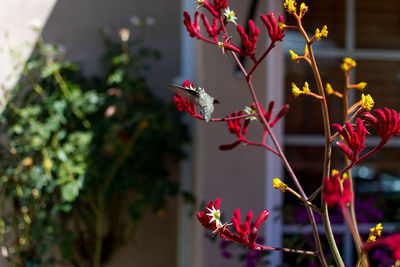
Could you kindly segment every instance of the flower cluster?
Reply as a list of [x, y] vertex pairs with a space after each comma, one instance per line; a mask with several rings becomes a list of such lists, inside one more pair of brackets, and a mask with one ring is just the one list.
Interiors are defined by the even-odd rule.
[[260, 15], [260, 17], [262, 21], [265, 25], [267, 29], [269, 37], [272, 43], [275, 43], [279, 41], [282, 41], [285, 35], [283, 29], [284, 25], [283, 23], [283, 19], [282, 15], [279, 15], [278, 20], [277, 22], [275, 15], [271, 12], [266, 15]]
[[[205, 0], [197, 0], [198, 8], [204, 8], [211, 14], [213, 22], [211, 26], [205, 14], [198, 11], [195, 12], [193, 21], [188, 11], [184, 11], [184, 24], [191, 37], [199, 39], [208, 43], [216, 45], [224, 50], [222, 52], [230, 51], [238, 54], [242, 56], [249, 56], [255, 64], [259, 63], [256, 58], [255, 54], [257, 41], [260, 31], [258, 27], [256, 27], [254, 21], [250, 19], [248, 22], [249, 33], [246, 33], [241, 25], [236, 26], [237, 30], [242, 42], [244, 49], [242, 49], [231, 43], [225, 28], [226, 24], [230, 22], [237, 24], [236, 20], [237, 18], [235, 12], [229, 8], [227, 0], [214, 0], [213, 4]], [[282, 41], [284, 35], [283, 31], [285, 27], [283, 22], [283, 18], [280, 14], [277, 21], [274, 13], [269, 13], [266, 15], [261, 15], [260, 17], [266, 28], [271, 41], [270, 48], [274, 47], [276, 42]], [[208, 39], [200, 34], [200, 17], [208, 34], [211, 39]], [[223, 33], [222, 41], [218, 41], [219, 37]], [[265, 52], [268, 53], [269, 49]]]
[[364, 109], [369, 111], [373, 108], [374, 104], [374, 101], [370, 94], [365, 95], [363, 94], [360, 96], [362, 97], [361, 100], [361, 105], [363, 109], [364, 107]]
[[381, 236], [381, 232], [383, 228], [381, 223], [378, 224], [374, 227], [370, 229], [370, 233], [368, 239], [369, 242], [375, 242], [377, 237], [380, 237]]
[[318, 41], [320, 40], [320, 38], [324, 37], [326, 38], [328, 34], [327, 26], [325, 25], [322, 30], [320, 30], [317, 28], [315, 32], [315, 40]]
[[214, 202], [208, 202], [206, 206], [206, 210], [197, 213], [197, 217], [203, 227], [213, 231], [217, 229], [220, 225], [220, 218], [216, 219], [215, 216], [216, 212], [219, 216], [220, 217], [219, 205], [220, 207], [221, 198], [217, 198]]
[[358, 118], [356, 121], [356, 128], [354, 132], [353, 127], [350, 123], [346, 123], [345, 128], [338, 124], [333, 124], [332, 126], [344, 139], [345, 143], [341, 142], [337, 142], [338, 147], [343, 151], [350, 160], [354, 162], [358, 157], [359, 153], [365, 148], [364, 142], [365, 142], [366, 131], [367, 132], [362, 120]]
[[249, 55], [252, 60], [256, 61], [255, 55], [256, 45], [257, 40], [260, 32], [258, 27], [257, 26], [256, 28], [254, 23], [251, 19], [248, 21], [249, 35], [247, 35], [244, 31], [243, 27], [239, 25], [237, 25], [237, 30], [242, 40], [243, 44], [246, 49], [247, 53], [247, 55]]
[[342, 70], [346, 72], [347, 72], [353, 68], [357, 67], [356, 66], [356, 61], [348, 57], [343, 60], [343, 64], [341, 66]]
[[[215, 233], [219, 233], [220, 236], [228, 240], [236, 242], [241, 244], [245, 244], [251, 249], [257, 249], [259, 245], [256, 242], [257, 237], [259, 228], [263, 222], [267, 219], [269, 215], [269, 210], [263, 210], [252, 225], [253, 212], [249, 211], [246, 216], [244, 223], [242, 223], [241, 218], [241, 214], [240, 209], [237, 208], [234, 212], [234, 215], [231, 222], [222, 224], [220, 221], [220, 213], [219, 209], [221, 198], [217, 198], [214, 202], [209, 202], [206, 206], [206, 210], [197, 213], [197, 217], [201, 224], [206, 228], [213, 231]], [[228, 229], [232, 224], [236, 233], [236, 235]]]
[[348, 179], [347, 174], [344, 174], [341, 178], [337, 171], [333, 169], [332, 176], [324, 180], [323, 194], [323, 198], [324, 202], [326, 202], [329, 207], [333, 207], [337, 204], [342, 205], [346, 205], [350, 203], [352, 199], [353, 195], [350, 188], [350, 183]]
[[377, 131], [379, 136], [380, 136], [381, 140], [378, 146], [382, 147], [385, 144], [389, 141], [392, 136], [400, 135], [400, 116], [397, 111], [388, 109], [389, 108], [384, 108], [384, 110], [380, 109], [374, 109], [375, 116], [369, 112], [366, 112], [361, 115], [363, 119], [367, 121], [374, 126]]

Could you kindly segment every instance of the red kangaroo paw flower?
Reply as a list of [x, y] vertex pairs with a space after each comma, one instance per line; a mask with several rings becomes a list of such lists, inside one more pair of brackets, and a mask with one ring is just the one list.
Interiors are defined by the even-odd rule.
[[332, 127], [345, 139], [345, 144], [341, 142], [337, 142], [339, 147], [346, 155], [350, 160], [354, 162], [358, 157], [359, 153], [365, 148], [364, 142], [365, 142], [366, 131], [366, 127], [364, 125], [362, 120], [358, 118], [356, 122], [356, 131], [353, 130], [353, 126], [349, 123], [346, 123], [346, 126], [344, 128], [338, 124], [333, 124]]
[[262, 20], [266, 27], [270, 38], [273, 43], [278, 41], [282, 41], [285, 35], [283, 31], [279, 26], [279, 23], [283, 23], [283, 18], [280, 14], [278, 18], [278, 23], [275, 17], [274, 13], [271, 12], [267, 14], [267, 16], [264, 15], [260, 15], [261, 20]]
[[398, 112], [394, 110], [391, 110], [385, 107], [384, 110], [379, 109], [375, 109], [374, 112], [376, 116], [368, 112], [364, 112], [361, 116], [362, 118], [372, 124], [376, 129], [381, 139], [379, 146], [383, 146], [385, 144], [390, 140], [392, 136], [400, 135], [400, 116]]
[[185, 26], [191, 37], [200, 37], [200, 33], [199, 18], [199, 12], [195, 11], [195, 16], [194, 23], [191, 19], [191, 18], [190, 14], [186, 11], [184, 11], [183, 17], [184, 15], [184, 20], [183, 22]]

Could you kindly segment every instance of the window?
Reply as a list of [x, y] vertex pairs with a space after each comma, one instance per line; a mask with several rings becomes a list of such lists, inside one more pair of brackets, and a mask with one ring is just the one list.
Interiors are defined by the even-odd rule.
[[[375, 101], [375, 108], [389, 107], [398, 110], [400, 106], [400, 1], [396, 0], [377, 1], [373, 0], [327, 0], [323, 1], [314, 0], [306, 2], [310, 9], [302, 22], [311, 37], [316, 27], [321, 29], [324, 25], [328, 26], [329, 36], [314, 45], [317, 61], [324, 84], [330, 82], [335, 90], [341, 91], [344, 86], [344, 76], [340, 66], [344, 57], [351, 57], [357, 61], [357, 67], [351, 74], [351, 80], [355, 82], [363, 81], [369, 83], [364, 93], [371, 93]], [[322, 119], [319, 103], [309, 97], [300, 97], [295, 100], [290, 91], [292, 81], [299, 85], [308, 80], [311, 89], [316, 89], [312, 71], [305, 62], [295, 63], [290, 60], [289, 48], [301, 55], [305, 45], [300, 35], [295, 32], [288, 32], [284, 42], [286, 55], [285, 66], [285, 102], [291, 105], [291, 112], [286, 116], [285, 131], [285, 148], [289, 159], [301, 180], [302, 184], [306, 184], [305, 191], [309, 195], [319, 187], [321, 181], [324, 141]], [[361, 234], [368, 235], [369, 229], [378, 222], [383, 222], [385, 234], [393, 231], [397, 225], [393, 222], [400, 221], [400, 207], [392, 204], [399, 200], [400, 182], [400, 169], [396, 161], [400, 155], [400, 140], [392, 140], [382, 151], [352, 170], [355, 181], [357, 215]], [[313, 247], [313, 241], [305, 209], [291, 196], [285, 193], [284, 222], [283, 232], [284, 238], [284, 246], [296, 247], [309, 241]], [[345, 264], [349, 266], [356, 260], [351, 235], [342, 221], [340, 212], [330, 209], [330, 215], [336, 240], [340, 244]], [[333, 97], [328, 97], [328, 104], [331, 112], [330, 123], [341, 122], [342, 114], [341, 102]], [[334, 147], [332, 167], [339, 168], [343, 166], [343, 155]], [[367, 147], [378, 143], [378, 139], [373, 136], [367, 140]], [[353, 91], [351, 97], [355, 100], [360, 99], [360, 92]], [[291, 257], [284, 257], [284, 262], [290, 261]], [[289, 17], [287, 24], [293, 24]], [[301, 227], [302, 221], [307, 226]]]

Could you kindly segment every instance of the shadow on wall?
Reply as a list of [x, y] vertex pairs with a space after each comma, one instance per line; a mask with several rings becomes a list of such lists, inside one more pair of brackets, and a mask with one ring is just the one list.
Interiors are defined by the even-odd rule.
[[170, 81], [179, 74], [180, 40], [179, 34], [181, 20], [180, 1], [170, 1], [156, 0], [150, 1], [112, 0], [70, 0], [66, 1], [57, 1], [52, 12], [47, 21], [43, 31], [44, 40], [48, 43], [60, 44], [66, 48], [66, 59], [79, 63], [86, 75], [99, 74], [101, 70], [99, 59], [103, 52], [103, 45], [99, 30], [104, 27], [108, 27], [110, 31], [117, 39], [119, 28], [130, 28], [133, 39], [140, 29], [132, 25], [130, 19], [134, 14], [140, 18], [153, 17], [157, 23], [146, 30], [146, 39], [145, 43], [161, 52], [162, 57], [160, 61], [152, 62], [150, 71], [147, 75], [149, 87], [154, 89], [156, 95], [163, 97], [171, 95], [165, 87], [165, 83]]

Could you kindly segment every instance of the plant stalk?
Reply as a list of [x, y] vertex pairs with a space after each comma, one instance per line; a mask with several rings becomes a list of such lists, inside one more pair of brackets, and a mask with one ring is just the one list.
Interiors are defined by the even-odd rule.
[[[320, 101], [323, 118], [325, 139], [324, 160], [323, 166], [322, 189], [323, 190], [325, 180], [329, 177], [330, 170], [331, 156], [332, 147], [331, 144], [331, 134], [329, 116], [328, 108], [324, 89], [317, 65], [312, 47], [312, 43], [302, 25], [300, 16], [295, 15], [298, 25], [298, 29], [301, 33], [306, 42], [311, 62], [312, 68], [316, 82], [319, 94], [324, 98]], [[323, 222], [326, 234], [327, 239], [331, 250], [336, 263], [338, 267], [345, 267], [339, 251], [336, 244], [330, 223], [329, 218], [328, 208], [326, 203], [323, 199], [323, 194], [321, 200], [321, 208], [322, 212], [321, 215]]]

